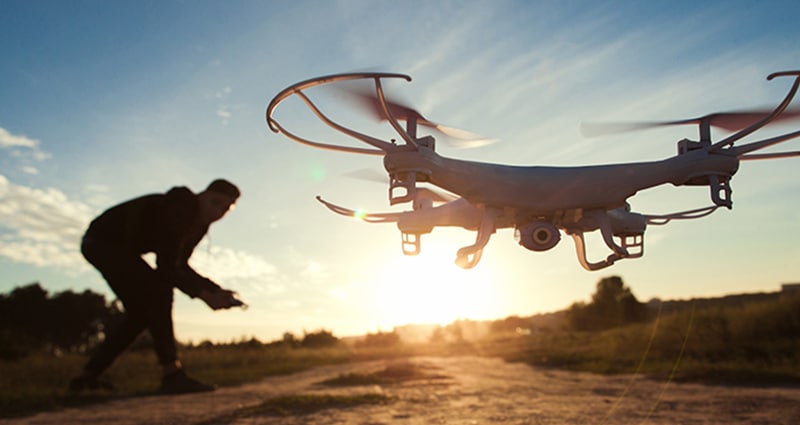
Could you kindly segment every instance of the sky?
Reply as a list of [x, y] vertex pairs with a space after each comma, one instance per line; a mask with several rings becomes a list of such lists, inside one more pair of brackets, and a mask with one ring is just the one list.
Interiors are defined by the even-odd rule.
[[[381, 158], [320, 150], [300, 145], [268, 130], [263, 114], [270, 100], [286, 86], [316, 76], [369, 70], [409, 74], [413, 81], [389, 81], [386, 88], [432, 120], [500, 140], [495, 145], [463, 150], [440, 143], [436, 151], [448, 157], [503, 164], [568, 166], [660, 160], [675, 154], [678, 139], [697, 137], [696, 127], [676, 127], [598, 138], [583, 137], [581, 122], [684, 119], [716, 112], [777, 105], [790, 86], [790, 79], [765, 80], [771, 72], [800, 69], [800, 28], [796, 24], [800, 4], [793, 1], [605, 1], [240, 1], [0, 1], [0, 293], [37, 281], [50, 292], [90, 290], [114, 297], [99, 274], [80, 256], [79, 241], [90, 220], [117, 202], [183, 185], [199, 193], [211, 180], [224, 176], [244, 192], [234, 211], [213, 226], [190, 260], [197, 270], [240, 295], [250, 307], [214, 313], [200, 301], [178, 294], [174, 311], [177, 337], [185, 341], [281, 338], [284, 332], [300, 334], [326, 328], [338, 336], [359, 335], [413, 323], [448, 323], [458, 319], [486, 320], [556, 311], [590, 298], [600, 278], [619, 275], [640, 301], [779, 291], [781, 283], [800, 282], [800, 222], [797, 159], [744, 162], [732, 182], [734, 207], [701, 219], [647, 228], [644, 256], [594, 273], [582, 270], [567, 235], [552, 251], [530, 253], [514, 241], [513, 230], [500, 230], [492, 237], [477, 268], [465, 271], [454, 265], [456, 249], [474, 242], [475, 233], [462, 229], [438, 229], [423, 238], [420, 256], [404, 257], [397, 228], [390, 224], [370, 224], [332, 214], [314, 199], [318, 195], [341, 205], [378, 212], [404, 210], [408, 206], [389, 206], [386, 186], [352, 178], [353, 173], [383, 172]], [[710, 205], [708, 189], [666, 186], [644, 191], [629, 199], [635, 212], [662, 214]], [[287, 102], [275, 114], [289, 129], [321, 142], [339, 138], [306, 111]], [[351, 116], [352, 104], [329, 102], [330, 113]], [[605, 258], [605, 247], [592, 244], [589, 259]], [[760, 132], [766, 136], [796, 129], [797, 123]]]

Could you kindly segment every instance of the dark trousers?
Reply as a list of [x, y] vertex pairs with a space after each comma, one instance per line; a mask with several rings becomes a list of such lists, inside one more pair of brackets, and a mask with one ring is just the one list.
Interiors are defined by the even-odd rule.
[[136, 253], [110, 243], [95, 240], [85, 235], [81, 248], [83, 255], [102, 275], [124, 306], [124, 315], [118, 327], [110, 330], [85, 367], [86, 372], [97, 375], [101, 374], [145, 329], [151, 334], [154, 344], [154, 348], [160, 364], [174, 363], [177, 359], [172, 317], [173, 288], [171, 284], [161, 281], [155, 270]]

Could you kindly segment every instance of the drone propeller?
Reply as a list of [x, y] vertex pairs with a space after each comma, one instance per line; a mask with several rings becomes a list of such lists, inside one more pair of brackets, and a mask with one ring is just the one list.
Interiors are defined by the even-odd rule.
[[346, 178], [347, 177], [363, 181], [367, 181], [375, 183], [388, 184], [389, 181], [385, 173], [377, 171], [377, 169], [369, 168], [362, 168], [357, 170], [349, 171], [343, 174]]
[[[496, 143], [498, 139], [489, 139], [474, 133], [440, 124], [427, 119], [415, 109], [387, 96], [386, 97], [386, 106], [392, 116], [399, 121], [415, 120], [417, 125], [426, 127], [450, 138], [450, 143], [462, 148], [470, 148], [483, 146]], [[383, 121], [387, 120], [382, 105], [375, 92], [351, 86], [346, 87], [342, 85], [336, 89], [354, 98], [356, 104], [378, 120]]]
[[436, 203], [446, 203], [454, 201], [460, 198], [447, 192], [445, 192], [425, 187], [416, 188], [417, 193], [420, 198], [426, 198]]
[[[768, 116], [773, 110], [760, 110], [740, 111], [717, 113], [695, 118], [671, 121], [620, 122], [613, 123], [581, 123], [581, 133], [587, 137], [597, 137], [659, 127], [693, 124], [700, 124], [707, 122], [709, 126], [719, 128], [730, 132], [734, 132], [745, 128]], [[794, 108], [783, 112], [773, 122], [792, 120], [800, 118], [800, 108]]]
[[[451, 193], [426, 187], [417, 187], [416, 191], [419, 198], [429, 199], [435, 203], [447, 203], [458, 199], [458, 196], [451, 194]], [[344, 173], [344, 176], [364, 181], [386, 184], [390, 183], [385, 174], [380, 173], [373, 169], [365, 168]]]

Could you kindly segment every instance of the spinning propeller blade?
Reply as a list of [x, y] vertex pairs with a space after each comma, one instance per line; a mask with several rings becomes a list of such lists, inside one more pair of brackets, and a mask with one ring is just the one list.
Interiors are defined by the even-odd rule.
[[[707, 120], [710, 126], [733, 132], [743, 129], [755, 123], [769, 115], [773, 110], [759, 110], [741, 111], [717, 113], [695, 118], [671, 121], [658, 121], [602, 123], [581, 123], [581, 133], [587, 137], [597, 137], [659, 127], [692, 124], [699, 124]], [[793, 120], [800, 118], [800, 107], [785, 111], [774, 120], [774, 122]]]
[[[385, 95], [387, 107], [394, 118], [400, 121], [416, 120], [417, 125], [424, 126], [452, 139], [447, 142], [461, 148], [473, 148], [496, 143], [498, 139], [489, 139], [474, 133], [440, 124], [429, 120], [415, 109]], [[355, 99], [357, 105], [368, 112], [372, 116], [379, 121], [388, 120], [384, 115], [383, 108], [374, 90], [368, 90], [351, 86], [346, 87], [343, 85], [336, 88]]]
[[417, 187], [416, 190], [419, 197], [430, 199], [435, 203], [446, 203], [454, 201], [460, 198], [449, 193], [424, 187]]
[[372, 168], [364, 168], [356, 170], [350, 171], [343, 174], [346, 178], [347, 177], [363, 181], [367, 181], [375, 183], [388, 184], [390, 183], [385, 173]]
[[[357, 106], [365, 110], [376, 119], [380, 121], [387, 120], [383, 113], [383, 109], [379, 100], [373, 90], [369, 90], [362, 87], [356, 87], [352, 85], [343, 85], [335, 87], [335, 89], [349, 96], [356, 101]], [[416, 118], [419, 125], [434, 127], [435, 123], [430, 122], [417, 111], [411, 107], [403, 104], [386, 94], [387, 106], [392, 115], [398, 120], [406, 121], [410, 118]]]
[[[374, 169], [365, 168], [348, 172], [344, 174], [344, 176], [360, 180], [385, 184], [389, 184], [389, 180], [385, 174], [381, 173]], [[459, 199], [459, 197], [443, 190], [438, 190], [426, 187], [417, 187], [416, 190], [419, 197], [429, 199], [436, 203], [447, 203]]]

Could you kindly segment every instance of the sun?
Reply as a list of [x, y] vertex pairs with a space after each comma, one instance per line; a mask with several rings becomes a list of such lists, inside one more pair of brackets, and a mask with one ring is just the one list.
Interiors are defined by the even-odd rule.
[[376, 281], [371, 292], [371, 304], [377, 306], [375, 313], [380, 324], [386, 327], [400, 326], [407, 324], [434, 324], [445, 325], [460, 319], [484, 320], [502, 314], [499, 307], [500, 298], [493, 287], [492, 267], [488, 264], [482, 264], [472, 270], [464, 270], [454, 265], [455, 253], [460, 244], [428, 243], [419, 255], [413, 256], [393, 255], [375, 269]]

